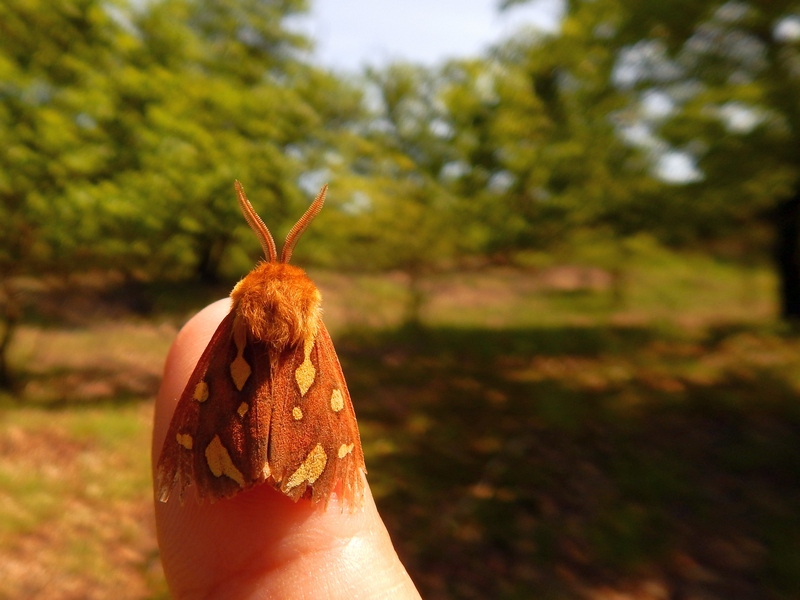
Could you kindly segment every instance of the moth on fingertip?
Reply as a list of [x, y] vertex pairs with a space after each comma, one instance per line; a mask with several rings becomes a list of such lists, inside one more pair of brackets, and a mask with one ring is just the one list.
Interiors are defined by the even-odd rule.
[[227, 498], [262, 483], [268, 483], [295, 501], [304, 498], [327, 504], [334, 492], [353, 510], [363, 505], [365, 465], [355, 413], [335, 349], [321, 318], [321, 294], [302, 269], [288, 264], [298, 239], [322, 208], [328, 187], [324, 185], [311, 206], [289, 232], [279, 259], [273, 237], [246, 197], [238, 180], [235, 187], [242, 213], [260, 241], [266, 258], [238, 283], [231, 292], [231, 310], [218, 327], [192, 373], [175, 409], [156, 469], [156, 492], [159, 500], [166, 503], [175, 487], [182, 503], [187, 489], [193, 486], [198, 500]]

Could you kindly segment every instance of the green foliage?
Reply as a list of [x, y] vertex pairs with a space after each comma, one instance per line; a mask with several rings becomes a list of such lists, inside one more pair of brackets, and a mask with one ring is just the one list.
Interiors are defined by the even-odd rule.
[[[0, 159], [0, 209], [7, 224], [0, 241], [0, 266], [4, 273], [114, 266], [132, 275], [165, 276], [196, 274], [212, 280], [232, 253], [254, 248], [232, 199], [231, 181], [240, 178], [279, 237], [323, 181], [331, 181], [331, 204], [339, 208], [321, 217], [326, 232], [300, 253], [313, 262], [358, 268], [424, 271], [466, 255], [509, 256], [518, 251], [559, 246], [576, 230], [591, 228], [615, 240], [646, 231], [669, 243], [691, 245], [734, 235], [788, 192], [795, 176], [792, 148], [797, 119], [792, 101], [794, 40], [758, 34], [773, 29], [791, 12], [785, 7], [728, 6], [721, 3], [573, 1], [558, 34], [522, 32], [482, 58], [456, 61], [434, 70], [401, 63], [366, 73], [363, 80], [345, 81], [303, 62], [310, 42], [284, 25], [287, 18], [307, 10], [305, 2], [166, 0], [150, 3], [73, 1], [46, 12], [39, 3], [16, 0], [2, 6], [0, 126], [7, 149]], [[669, 186], [654, 176], [654, 162], [670, 147], [694, 156], [703, 177], [690, 185]], [[647, 104], [654, 96], [671, 102], [668, 119], [648, 112]], [[762, 235], [745, 236], [743, 248], [763, 245]], [[736, 126], [735, 118], [753, 121], [749, 127]]]
[[455, 200], [437, 178], [447, 152], [447, 142], [436, 129], [438, 114], [434, 75], [422, 68], [398, 63], [382, 71], [369, 71], [364, 85], [372, 105], [362, 117], [357, 136], [342, 139], [338, 146], [339, 154], [329, 169], [338, 211], [323, 218], [334, 224], [324, 231], [341, 250], [330, 263], [344, 268], [353, 267], [368, 270], [399, 268], [414, 273], [426, 270], [463, 249], [455, 218]]
[[[34, 2], [5, 2], [0, 18], [4, 34], [0, 43], [0, 75], [3, 81], [0, 124], [7, 149], [0, 164], [0, 196], [4, 219], [1, 264], [3, 272], [39, 272], [52, 269], [69, 270], [95, 265], [121, 267], [124, 271], [164, 275], [195, 267], [204, 277], [214, 277], [227, 247], [235, 240], [242, 221], [232, 195], [232, 181], [239, 177], [252, 191], [255, 204], [282, 224], [302, 209], [303, 196], [296, 183], [301, 172], [312, 168], [337, 127], [345, 124], [358, 97], [343, 84], [299, 60], [309, 41], [285, 28], [283, 19], [305, 9], [304, 1], [269, 3], [246, 0], [227, 4], [165, 0], [153, 3], [110, 4], [88, 1], [61, 4], [57, 10], [46, 10]], [[329, 107], [320, 91], [343, 98]]]
[[91, 116], [83, 111], [95, 103], [102, 111], [104, 87], [100, 71], [111, 68], [110, 57], [113, 47], [113, 35], [109, 35], [110, 20], [95, 2], [70, 2], [51, 10], [45, 2], [5, 3], [0, 10], [0, 79], [2, 83], [0, 94], [0, 133], [6, 147], [0, 158], [0, 216], [5, 224], [0, 235], [0, 274], [4, 278], [13, 272], [35, 270], [52, 255], [63, 256], [74, 248], [73, 238], [66, 233], [75, 224], [71, 217], [78, 211], [60, 210], [54, 199], [63, 195], [75, 180], [93, 176], [103, 168], [107, 151], [103, 138], [86, 127]]
[[[798, 178], [796, 151], [799, 122], [796, 100], [800, 80], [794, 66], [797, 60], [797, 39], [778, 33], [784, 21], [796, 17], [797, 6], [790, 3], [726, 2], [715, 0], [700, 2], [641, 2], [616, 1], [596, 2], [571, 1], [570, 12], [577, 18], [601, 4], [614, 11], [615, 18], [608, 22], [606, 42], [615, 57], [614, 85], [628, 97], [627, 112], [666, 144], [657, 154], [672, 150], [683, 152], [694, 160], [698, 171], [696, 182], [669, 190], [661, 205], [662, 237], [687, 244], [710, 238], [739, 236], [745, 249], [763, 249], [762, 237], [741, 235], [743, 228], [751, 229], [792, 192]], [[668, 107], [665, 113], [654, 113], [647, 107], [654, 99]], [[605, 22], [595, 18], [596, 27]]]
[[[797, 39], [781, 31], [795, 5], [749, 3], [600, 0], [570, 2], [560, 31], [548, 35], [524, 30], [482, 57], [455, 61], [434, 69], [398, 63], [347, 81], [306, 62], [310, 42], [287, 26], [287, 19], [307, 10], [304, 0], [262, 1], [161, 0], [154, 2], [71, 0], [50, 11], [40, 0], [13, 0], [0, 6], [0, 130], [5, 150], [0, 156], [0, 305], [9, 326], [0, 338], [0, 358], [21, 311], [13, 282], [20, 274], [71, 273], [92, 268], [115, 269], [129, 279], [212, 279], [244, 270], [258, 249], [233, 200], [232, 181], [239, 178], [278, 239], [288, 229], [323, 182], [331, 182], [329, 207], [298, 249], [298, 261], [365, 271], [403, 270], [411, 287], [410, 318], [418, 318], [424, 294], [418, 278], [468, 260], [510, 262], [522, 253], [565, 250], [584, 234], [616, 249], [603, 265], [624, 278], [628, 244], [643, 232], [661, 242], [752, 261], [769, 245], [766, 219], [797, 182]], [[672, 185], [658, 176], [658, 163], [673, 150], [693, 159], [696, 179]]]
[[276, 228], [303, 212], [304, 196], [299, 186], [300, 175], [320, 164], [335, 135], [357, 112], [359, 97], [354, 89], [301, 60], [309, 41], [286, 28], [285, 19], [306, 9], [305, 1], [264, 2], [249, 0], [226, 3], [184, 0], [109, 3], [98, 0], [73, 0], [54, 7], [37, 0], [13, 0], [0, 6], [0, 133], [5, 149], [0, 155], [0, 317], [0, 387], [10, 384], [4, 357], [22, 308], [15, 282], [20, 275], [70, 274], [94, 268], [115, 269], [131, 279], [197, 276], [204, 280], [215, 280], [228, 250], [245, 230], [231, 187], [237, 177], [251, 190], [254, 202]]

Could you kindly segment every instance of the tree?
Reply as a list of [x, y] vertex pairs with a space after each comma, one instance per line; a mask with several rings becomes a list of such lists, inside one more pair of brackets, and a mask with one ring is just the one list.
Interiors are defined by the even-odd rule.
[[732, 2], [709, 1], [699, 3], [690, 10], [658, 11], [649, 16], [650, 27], [646, 29], [637, 21], [650, 4], [623, 3], [626, 17], [617, 35], [624, 48], [649, 46], [659, 55], [660, 71], [668, 65], [667, 73], [660, 75], [652, 67], [643, 69], [635, 87], [643, 92], [655, 89], [666, 95], [674, 106], [672, 114], [664, 121], [658, 132], [674, 147], [684, 150], [695, 160], [700, 174], [699, 181], [686, 186], [709, 223], [714, 221], [717, 232], [746, 231], [770, 216], [773, 226], [776, 264], [781, 283], [781, 315], [788, 319], [800, 319], [800, 221], [795, 207], [800, 190], [800, 164], [796, 149], [800, 139], [800, 110], [797, 99], [800, 77], [796, 69], [799, 37], [788, 32], [797, 21], [800, 6], [795, 2]]
[[92, 267], [115, 268], [133, 280], [142, 275], [175, 275], [193, 268], [203, 280], [215, 279], [226, 250], [246, 228], [234, 200], [232, 182], [241, 178], [262, 214], [271, 214], [273, 224], [295, 220], [305, 200], [299, 184], [302, 173], [313, 168], [334, 144], [338, 130], [349, 127], [361, 98], [351, 87], [303, 61], [308, 41], [287, 29], [284, 19], [306, 9], [304, 0], [214, 2], [202, 0], [114, 3], [91, 0], [71, 0], [52, 7], [47, 3], [13, 0], [0, 6], [0, 128], [5, 148], [0, 155], [0, 251], [0, 386], [11, 382], [5, 356], [22, 309], [15, 286], [20, 274], [74, 273]]
[[113, 68], [118, 29], [99, 3], [93, 0], [76, 0], [52, 6], [45, 2], [11, 2], [0, 5], [0, 134], [5, 149], [0, 155], [0, 258], [0, 297], [3, 331], [0, 341], [0, 387], [11, 384], [6, 354], [22, 310], [14, 279], [24, 273], [44, 274], [81, 254], [82, 231], [76, 227], [75, 215], [82, 210], [83, 197], [75, 188], [76, 182], [100, 178], [109, 163], [110, 148], [107, 137], [93, 126], [92, 113], [108, 108], [107, 87], [102, 73]]
[[[302, 0], [271, 3], [247, 0], [223, 4], [198, 0], [194, 2], [163, 1], [130, 13], [129, 21], [139, 34], [125, 54], [125, 63], [134, 67], [115, 80], [129, 108], [126, 138], [133, 139], [135, 159], [114, 176], [120, 190], [134, 190], [136, 199], [158, 198], [149, 204], [166, 251], [181, 251], [169, 246], [188, 243], [200, 278], [209, 282], [217, 278], [226, 249], [235, 241], [243, 223], [232, 194], [232, 181], [238, 178], [246, 185], [260, 211], [281, 222], [296, 214], [304, 198], [297, 183], [302, 171], [314, 168], [314, 160], [330, 132], [322, 133], [329, 124], [318, 111], [323, 105], [308, 80], [322, 81], [325, 75], [302, 61], [302, 52], [308, 45], [307, 40], [285, 29], [284, 19], [306, 8]], [[158, 251], [153, 255], [160, 263], [174, 256]], [[329, 92], [336, 86], [327, 81]]]
[[[702, 243], [723, 237], [737, 237], [744, 253], [759, 250], [749, 232], [771, 217], [774, 235], [776, 264], [782, 284], [782, 316], [791, 319], [800, 318], [800, 222], [797, 211], [800, 177], [797, 147], [800, 137], [800, 107], [797, 102], [800, 79], [797, 69], [800, 38], [797, 33], [800, 5], [792, 1], [767, 2], [708, 0], [693, 2], [678, 0], [569, 0], [564, 28], [568, 32], [575, 22], [587, 23], [586, 32], [596, 39], [602, 38], [613, 58], [605, 74], [607, 90], [626, 99], [632, 125], [652, 143], [654, 161], [672, 154], [693, 162], [694, 172], [663, 195], [663, 223], [673, 227], [672, 239]], [[659, 231], [669, 239], [670, 234], [663, 225]]]
[[329, 170], [340, 198], [345, 197], [337, 214], [331, 216], [336, 224], [328, 230], [340, 234], [334, 242], [346, 251], [338, 256], [339, 265], [376, 270], [399, 269], [407, 275], [409, 294], [405, 320], [410, 324], [418, 324], [424, 300], [421, 278], [464, 249], [464, 242], [460, 231], [454, 198], [442, 183], [439, 176], [448, 154], [447, 132], [442, 129], [436, 74], [422, 67], [398, 63], [381, 70], [369, 70], [366, 79], [367, 97], [371, 98], [371, 106], [362, 116], [353, 134], [340, 139], [336, 157]]
[[520, 250], [565, 247], [580, 233], [588, 230], [611, 240], [620, 247], [613, 268], [620, 274], [626, 238], [659, 224], [661, 216], [638, 201], [644, 196], [657, 194], [661, 185], [649, 175], [645, 153], [620, 135], [620, 121], [625, 118], [625, 97], [608, 89], [607, 76], [613, 66], [613, 56], [602, 41], [587, 33], [593, 24], [586, 19], [573, 21], [559, 36], [523, 33], [492, 50], [484, 59], [452, 62], [440, 77], [454, 157], [447, 180], [452, 192], [462, 199], [461, 208], [470, 218], [469, 229], [479, 241], [482, 251], [499, 259], [511, 259]]

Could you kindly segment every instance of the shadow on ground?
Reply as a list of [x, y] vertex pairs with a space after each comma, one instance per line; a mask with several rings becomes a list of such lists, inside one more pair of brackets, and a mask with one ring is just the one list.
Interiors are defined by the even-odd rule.
[[24, 405], [56, 409], [84, 406], [91, 406], [100, 402], [112, 402], [116, 404], [151, 400], [157, 392], [160, 384], [160, 375], [145, 369], [138, 370], [130, 366], [117, 368], [100, 366], [91, 368], [53, 368], [43, 373], [31, 372], [22, 373], [16, 384], [20, 390], [20, 397], [24, 399]]
[[394, 541], [425, 598], [598, 598], [621, 592], [636, 598], [787, 598], [800, 587], [800, 408], [797, 386], [798, 339], [740, 327], [691, 337], [646, 328], [572, 327], [497, 332], [474, 330], [412, 330], [383, 334], [353, 334], [336, 342], [360, 419], [371, 484]]

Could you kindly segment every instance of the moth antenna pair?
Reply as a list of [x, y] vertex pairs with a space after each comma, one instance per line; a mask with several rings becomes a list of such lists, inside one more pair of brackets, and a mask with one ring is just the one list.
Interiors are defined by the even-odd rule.
[[270, 232], [247, 198], [241, 183], [237, 180], [234, 184], [240, 207], [249, 225], [259, 239], [265, 255], [269, 262], [288, 263], [298, 240], [322, 208], [324, 203], [328, 186], [324, 185], [308, 209], [287, 234], [279, 261], [278, 260], [276, 245]]

